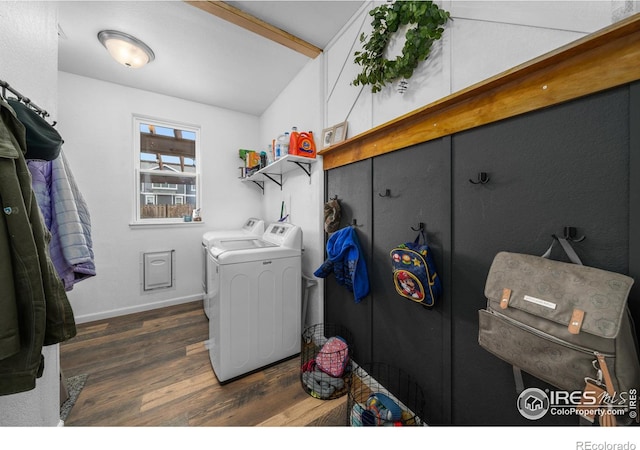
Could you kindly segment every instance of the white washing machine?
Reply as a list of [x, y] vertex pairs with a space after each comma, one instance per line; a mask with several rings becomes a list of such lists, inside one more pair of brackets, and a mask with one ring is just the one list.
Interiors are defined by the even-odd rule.
[[209, 277], [208, 272], [208, 255], [211, 244], [214, 240], [222, 238], [239, 236], [240, 237], [249, 235], [252, 236], [263, 236], [265, 225], [263, 219], [253, 218], [248, 218], [240, 229], [214, 230], [204, 233], [202, 239], [202, 277], [203, 299], [203, 306], [206, 317], [209, 317], [210, 296], [208, 282]]
[[210, 267], [208, 284], [210, 292], [209, 340], [207, 344], [213, 369], [219, 381], [223, 383], [297, 354], [300, 350], [301, 322], [301, 271], [302, 231], [300, 227], [287, 223], [273, 223], [268, 226], [262, 237], [225, 237], [216, 239], [212, 242], [208, 257]]

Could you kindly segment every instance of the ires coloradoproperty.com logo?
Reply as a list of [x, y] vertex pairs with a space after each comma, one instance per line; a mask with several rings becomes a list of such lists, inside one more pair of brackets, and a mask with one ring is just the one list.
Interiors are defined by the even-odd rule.
[[521, 415], [530, 420], [538, 420], [547, 414], [559, 416], [577, 415], [594, 417], [604, 414], [611, 414], [617, 416], [622, 416], [628, 412], [630, 418], [635, 419], [637, 415], [637, 390], [635, 389], [611, 396], [604, 392], [559, 391], [543, 390], [536, 388], [527, 388], [517, 398], [517, 408]]

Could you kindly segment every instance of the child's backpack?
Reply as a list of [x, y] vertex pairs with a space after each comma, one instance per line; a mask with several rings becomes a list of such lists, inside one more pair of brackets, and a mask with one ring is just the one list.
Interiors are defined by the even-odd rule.
[[426, 241], [424, 230], [421, 226], [420, 232], [414, 242], [405, 243], [391, 250], [390, 254], [392, 263], [394, 285], [399, 295], [427, 307], [433, 306], [442, 293], [442, 285], [437, 273], [432, 253]]

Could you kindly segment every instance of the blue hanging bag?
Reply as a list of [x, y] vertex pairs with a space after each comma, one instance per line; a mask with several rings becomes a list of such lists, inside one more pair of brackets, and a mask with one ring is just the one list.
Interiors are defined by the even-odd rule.
[[442, 284], [436, 269], [431, 250], [427, 244], [424, 229], [421, 229], [414, 242], [405, 243], [391, 250], [390, 254], [392, 263], [394, 285], [399, 295], [427, 307], [433, 306], [442, 293]]

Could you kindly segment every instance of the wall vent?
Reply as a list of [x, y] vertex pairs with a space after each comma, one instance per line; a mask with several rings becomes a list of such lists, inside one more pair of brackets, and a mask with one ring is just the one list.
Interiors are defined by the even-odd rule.
[[174, 273], [173, 266], [175, 249], [170, 251], [148, 252], [142, 254], [142, 279], [143, 291], [147, 291], [170, 288], [174, 286]]

